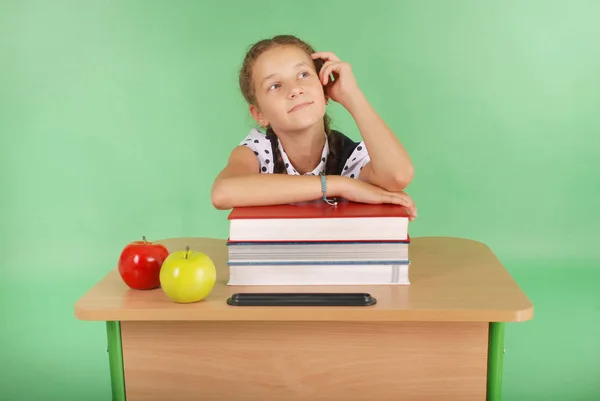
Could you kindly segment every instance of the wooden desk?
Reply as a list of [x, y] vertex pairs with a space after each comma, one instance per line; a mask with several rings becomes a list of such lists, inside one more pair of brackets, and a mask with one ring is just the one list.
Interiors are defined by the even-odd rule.
[[[501, 400], [504, 323], [532, 319], [533, 305], [487, 246], [472, 240], [443, 237], [413, 238], [410, 247], [410, 286], [312, 287], [227, 287], [227, 250], [224, 240], [201, 238], [168, 239], [161, 242], [171, 251], [182, 249], [187, 245], [210, 256], [218, 268], [217, 283], [212, 293], [202, 302], [191, 304], [175, 304], [159, 290], [144, 291], [129, 290], [122, 282], [116, 269], [111, 271], [75, 304], [75, 314], [78, 319], [107, 322], [109, 360], [114, 400], [225, 400], [312, 400], [462, 400]], [[226, 300], [233, 292], [291, 291], [370, 292], [377, 300], [377, 305], [366, 307], [235, 307], [226, 305]]]

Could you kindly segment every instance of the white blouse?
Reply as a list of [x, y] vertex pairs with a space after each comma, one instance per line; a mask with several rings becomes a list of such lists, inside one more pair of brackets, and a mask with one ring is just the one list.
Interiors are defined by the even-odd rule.
[[[254, 127], [240, 143], [241, 146], [247, 146], [253, 150], [259, 161], [261, 173], [272, 174], [274, 167], [274, 162], [272, 152], [271, 142], [264, 133]], [[358, 179], [361, 169], [371, 160], [363, 140], [362, 140], [350, 155], [345, 162], [341, 175]], [[329, 148], [328, 141], [326, 140], [322, 153], [321, 161], [314, 170], [303, 175], [320, 175], [325, 169]], [[280, 141], [278, 139], [278, 146], [287, 174], [292, 175], [300, 175], [291, 163]]]

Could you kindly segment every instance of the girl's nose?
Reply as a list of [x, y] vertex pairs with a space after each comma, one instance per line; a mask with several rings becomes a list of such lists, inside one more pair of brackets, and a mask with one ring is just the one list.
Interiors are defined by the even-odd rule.
[[290, 90], [289, 95], [290, 98], [294, 98], [303, 93], [304, 92], [303, 88], [299, 85], [294, 85], [296, 86], [292, 86]]

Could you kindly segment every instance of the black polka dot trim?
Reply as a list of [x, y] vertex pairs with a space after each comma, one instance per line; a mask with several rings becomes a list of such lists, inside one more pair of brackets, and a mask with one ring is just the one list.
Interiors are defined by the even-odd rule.
[[[259, 162], [259, 173], [269, 173], [273, 167], [273, 165], [277, 165], [279, 158], [275, 161], [275, 156], [278, 152], [273, 155], [272, 145], [277, 143], [276, 137], [265, 136], [263, 132], [258, 130], [251, 130], [247, 137], [240, 141], [239, 145], [244, 145], [252, 149]], [[348, 159], [343, 161], [341, 159], [342, 167], [341, 175], [351, 178], [358, 178], [363, 167], [369, 160], [368, 150], [364, 143], [360, 143], [356, 147]], [[292, 174], [302, 174], [292, 164], [283, 150], [280, 147], [281, 151], [281, 159], [282, 169]], [[325, 152], [320, 155], [318, 169], [306, 173], [306, 175], [317, 175], [324, 172], [323, 169], [328, 160], [328, 154]]]

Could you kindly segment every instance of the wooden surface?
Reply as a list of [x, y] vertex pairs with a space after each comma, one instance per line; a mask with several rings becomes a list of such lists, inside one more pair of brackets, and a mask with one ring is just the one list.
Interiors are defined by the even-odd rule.
[[[121, 280], [117, 270], [113, 269], [75, 304], [75, 317], [84, 320], [112, 320], [129, 321], [152, 320], [185, 320], [226, 321], [230, 320], [293, 321], [477, 321], [481, 322], [500, 321], [526, 321], [533, 317], [533, 305], [489, 248], [483, 243], [471, 240], [451, 237], [413, 237], [409, 249], [411, 286], [327, 286], [293, 287], [228, 286], [227, 251], [225, 239], [191, 238], [170, 239], [161, 241], [170, 252], [183, 249], [188, 245], [191, 249], [204, 252], [211, 258], [217, 267], [217, 283], [209, 296], [200, 302], [192, 304], [176, 304], [166, 297], [160, 288], [148, 291], [130, 290]], [[234, 307], [226, 304], [226, 299], [234, 292], [368, 292], [377, 299], [377, 305], [366, 307]]]
[[445, 400], [486, 400], [488, 323], [419, 322], [373, 322], [366, 324], [359, 322], [188, 322], [123, 322], [121, 326], [127, 397], [127, 401], [198, 400], [326, 401]]

